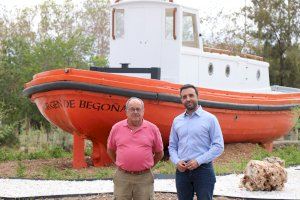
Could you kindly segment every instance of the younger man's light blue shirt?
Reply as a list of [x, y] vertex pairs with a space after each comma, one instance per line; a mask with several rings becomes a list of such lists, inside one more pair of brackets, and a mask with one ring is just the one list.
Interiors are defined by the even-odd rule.
[[194, 159], [198, 162], [199, 165], [210, 162], [219, 156], [224, 150], [224, 142], [220, 126], [216, 117], [212, 114], [203, 110], [200, 105], [199, 108], [193, 113], [189, 115], [185, 112], [175, 118], [172, 125], [169, 142], [169, 151], [171, 160], [175, 165], [181, 160], [188, 161]]

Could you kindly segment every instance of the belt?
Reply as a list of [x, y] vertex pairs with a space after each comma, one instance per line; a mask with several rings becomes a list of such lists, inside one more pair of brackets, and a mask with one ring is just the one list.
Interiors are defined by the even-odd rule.
[[148, 169], [140, 171], [131, 171], [125, 170], [119, 167], [118, 166], [118, 170], [119, 170], [125, 173], [130, 174], [136, 174], [134, 175], [144, 174], [150, 172], [150, 169]]

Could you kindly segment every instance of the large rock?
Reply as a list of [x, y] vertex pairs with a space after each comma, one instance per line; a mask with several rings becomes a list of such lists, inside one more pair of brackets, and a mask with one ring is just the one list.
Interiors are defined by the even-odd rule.
[[284, 161], [279, 158], [275, 157], [268, 157], [270, 158], [266, 158], [262, 161], [256, 160], [250, 160], [246, 167], [243, 178], [241, 180], [241, 186], [246, 188], [247, 190], [252, 191], [265, 191], [282, 190], [284, 186], [284, 183], [288, 182], [287, 181], [287, 173], [284, 167]]

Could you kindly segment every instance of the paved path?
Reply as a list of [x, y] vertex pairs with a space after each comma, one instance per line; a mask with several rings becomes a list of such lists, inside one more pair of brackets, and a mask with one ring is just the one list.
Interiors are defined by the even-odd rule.
[[[60, 181], [38, 180], [10, 179], [0, 179], [0, 198], [13, 198], [36, 197], [44, 197], [66, 195], [94, 194], [105, 193], [111, 193], [113, 190], [113, 184], [111, 180], [76, 181]], [[300, 199], [300, 166], [296, 167], [288, 168], [288, 180], [283, 191], [261, 192], [263, 191], [251, 192], [247, 191], [239, 187], [240, 180], [242, 176], [233, 174], [224, 176], [218, 176], [215, 188], [214, 195], [221, 196], [263, 199]], [[175, 183], [175, 179], [155, 179], [154, 187], [155, 191], [166, 192], [176, 192]]]

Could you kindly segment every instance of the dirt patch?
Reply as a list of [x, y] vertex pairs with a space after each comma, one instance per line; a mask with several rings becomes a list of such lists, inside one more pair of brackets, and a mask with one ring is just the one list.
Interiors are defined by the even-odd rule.
[[237, 143], [233, 144], [226, 144], [225, 147], [223, 154], [214, 161], [214, 163], [221, 164], [225, 164], [229, 162], [239, 162], [244, 159], [245, 160], [250, 160], [256, 148], [256, 144], [248, 143]]
[[5, 178], [17, 177], [18, 172], [21, 168], [25, 168], [25, 174], [22, 176], [25, 178], [39, 178], [39, 174], [38, 173], [44, 168], [48, 166], [49, 166], [53, 167], [57, 169], [61, 169], [72, 168], [72, 160], [69, 158], [60, 158], [58, 159], [50, 159], [44, 160], [46, 159], [29, 160], [15, 161], [1, 162], [0, 165], [0, 177]]
[[[72, 169], [72, 158], [60, 158], [58, 159], [54, 159], [40, 160], [42, 159], [34, 160], [13, 161], [3, 162], [0, 163], [0, 177], [5, 178], [10, 178], [18, 176], [18, 172], [22, 167], [25, 168], [23, 178], [44, 178], [39, 175], [40, 171], [47, 167], [51, 167], [60, 170]], [[256, 144], [245, 143], [241, 144], [240, 142], [236, 144], [226, 144], [224, 153], [218, 158], [213, 162], [220, 164], [224, 164], [230, 162], [235, 162], [233, 161], [239, 162], [243, 159], [248, 160], [250, 159], [256, 147]], [[90, 168], [82, 169], [77, 171], [78, 173], [93, 174], [99, 168], [92, 167], [88, 167]], [[91, 163], [89, 158], [87, 163]]]

